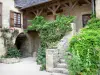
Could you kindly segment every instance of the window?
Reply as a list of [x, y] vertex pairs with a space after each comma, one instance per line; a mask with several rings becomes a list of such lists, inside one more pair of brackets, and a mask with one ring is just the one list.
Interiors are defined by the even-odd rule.
[[21, 25], [21, 14], [16, 12], [11, 11], [10, 14], [10, 26], [13, 27], [19, 27], [20, 29]]

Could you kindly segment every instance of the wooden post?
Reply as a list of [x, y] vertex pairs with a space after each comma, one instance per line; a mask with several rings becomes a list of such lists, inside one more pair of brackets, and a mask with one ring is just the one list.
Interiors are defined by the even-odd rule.
[[43, 10], [43, 9], [38, 10], [40, 9], [38, 9], [32, 12], [36, 15], [34, 16], [40, 16]]
[[85, 3], [86, 1], [89, 5], [90, 4], [92, 3], [88, 0], [85, 0]]
[[54, 21], [56, 18], [56, 11], [59, 9], [60, 5], [61, 4], [56, 4], [58, 5], [54, 5], [50, 7], [47, 8], [52, 12], [52, 13], [54, 17]]
[[69, 9], [69, 16], [71, 11], [75, 6], [76, 6], [79, 0], [76, 0], [74, 4], [73, 4], [71, 0], [68, 1], [69, 5], [69, 6], [66, 4], [64, 4], [65, 7]]
[[25, 30], [28, 26], [28, 17], [27, 17], [29, 13], [28, 14], [27, 10], [25, 10], [23, 16], [23, 27]]

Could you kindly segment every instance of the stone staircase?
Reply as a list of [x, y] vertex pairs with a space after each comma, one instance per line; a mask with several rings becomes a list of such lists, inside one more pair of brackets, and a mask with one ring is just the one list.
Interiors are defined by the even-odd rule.
[[66, 63], [64, 57], [67, 56], [68, 60], [70, 60], [72, 56], [71, 55], [69, 52], [66, 52], [69, 45], [69, 42], [73, 35], [74, 36], [76, 33], [76, 28], [75, 30], [76, 27], [74, 23], [71, 24], [72, 28], [72, 31], [65, 34], [65, 36], [60, 40], [56, 46], [56, 48], [51, 49], [47, 49], [46, 52], [46, 69], [47, 71], [53, 73], [50, 75], [69, 75], [68, 72], [69, 74], [68, 69], [68, 68], [67, 61]]
[[52, 75], [68, 75], [68, 71], [66, 61], [65, 63], [65, 59], [60, 59], [59, 64], [58, 62], [56, 66], [53, 70], [53, 71]]

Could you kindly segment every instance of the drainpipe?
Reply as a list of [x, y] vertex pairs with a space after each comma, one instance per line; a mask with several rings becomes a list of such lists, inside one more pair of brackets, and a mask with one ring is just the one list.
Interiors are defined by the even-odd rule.
[[95, 13], [95, 0], [92, 0], [92, 10], [94, 16]]

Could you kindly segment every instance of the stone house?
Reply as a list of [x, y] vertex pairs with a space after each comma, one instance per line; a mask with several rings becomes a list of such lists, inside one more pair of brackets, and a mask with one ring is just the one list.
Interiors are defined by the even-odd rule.
[[[67, 16], [69, 15], [77, 17], [76, 18], [74, 22], [73, 22], [75, 26], [74, 27], [74, 32], [77, 32], [86, 25], [87, 22], [90, 18], [91, 13], [96, 11], [96, 14], [99, 19], [100, 17], [100, 7], [99, 9], [100, 0], [0, 0], [0, 28], [8, 28], [13, 30], [15, 29], [19, 30], [19, 34], [15, 36], [14, 43], [17, 47], [19, 49], [22, 51], [22, 54], [24, 57], [33, 56], [35, 57], [40, 43], [40, 39], [38, 33], [39, 32], [33, 31], [29, 31], [25, 36], [24, 32], [24, 28], [25, 30], [30, 24], [29, 25], [28, 20], [30, 20], [34, 18], [36, 16], [42, 16], [46, 18], [48, 20], [54, 20], [56, 16], [56, 14], [63, 14]], [[0, 56], [4, 55], [6, 53], [3, 43], [2, 39], [0, 37]], [[53, 62], [55, 61], [52, 61], [51, 66], [49, 63], [49, 67], [53, 67]], [[53, 55], [48, 55], [50, 56], [52, 56]], [[53, 60], [53, 58], [50, 59]], [[46, 59], [48, 60], [47, 62], [50, 60]], [[1, 32], [0, 34], [1, 36]], [[48, 52], [46, 53], [48, 54]], [[48, 64], [47, 65], [48, 67]]]

